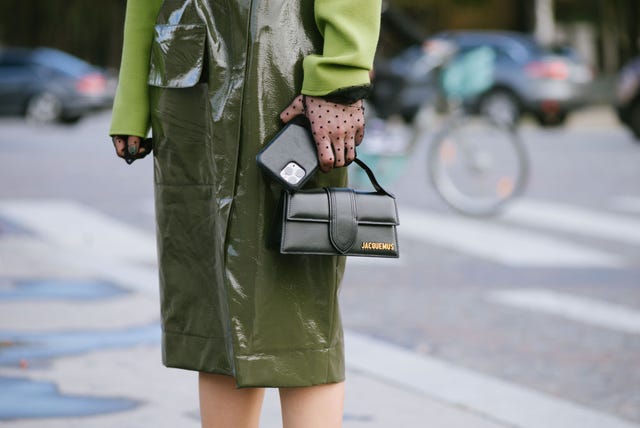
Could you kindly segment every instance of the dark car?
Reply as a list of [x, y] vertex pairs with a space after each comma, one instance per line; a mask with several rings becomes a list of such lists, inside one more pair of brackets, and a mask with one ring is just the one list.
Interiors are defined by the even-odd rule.
[[575, 54], [544, 49], [527, 35], [511, 32], [467, 31], [439, 33], [434, 39], [443, 39], [455, 43], [461, 53], [482, 46], [490, 47], [495, 52], [494, 82], [492, 86], [474, 100], [474, 105], [478, 111], [490, 113], [515, 121], [523, 113], [532, 113], [542, 125], [561, 125], [571, 111], [582, 106], [586, 103], [589, 86], [593, 78], [590, 67], [579, 59]]
[[24, 115], [27, 119], [39, 122], [51, 122], [55, 121], [74, 122], [91, 111], [109, 106], [113, 100], [113, 87], [105, 72], [78, 58], [64, 52], [48, 48], [29, 49], [25, 48], [0, 48], [0, 115]]
[[640, 57], [633, 60], [622, 69], [619, 75], [616, 94], [616, 110], [621, 121], [630, 128], [637, 140], [640, 141]]

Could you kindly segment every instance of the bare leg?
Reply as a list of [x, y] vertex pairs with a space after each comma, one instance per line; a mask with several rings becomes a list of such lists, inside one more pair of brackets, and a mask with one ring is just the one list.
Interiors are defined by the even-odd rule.
[[261, 388], [251, 388], [237, 389], [234, 377], [200, 372], [199, 379], [200, 413], [203, 428], [258, 428], [261, 409], [265, 390]]
[[344, 407], [344, 382], [309, 387], [293, 388], [280, 388], [280, 397], [283, 421], [283, 428], [340, 428], [342, 424]]

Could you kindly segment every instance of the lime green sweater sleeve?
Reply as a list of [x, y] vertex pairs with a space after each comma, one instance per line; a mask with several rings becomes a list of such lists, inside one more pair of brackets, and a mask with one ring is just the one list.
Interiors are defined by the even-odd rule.
[[315, 0], [315, 19], [319, 30], [324, 38], [324, 42], [322, 55], [311, 55], [305, 58], [303, 63], [304, 75], [302, 93], [313, 96], [326, 95], [338, 89], [369, 84], [369, 71], [372, 67], [380, 30], [381, 0]]
[[[304, 77], [302, 93], [309, 95], [325, 95], [342, 88], [369, 84], [368, 72], [371, 68], [379, 34], [381, 0], [315, 0], [315, 21], [324, 39], [323, 54], [310, 55], [304, 59]], [[149, 128], [148, 76], [151, 45], [153, 38], [153, 28], [163, 0], [127, 0], [122, 58], [119, 76], [119, 83], [114, 102], [110, 135], [129, 135], [146, 136]]]
[[148, 131], [150, 119], [147, 78], [148, 80], [150, 52], [155, 22], [163, 0], [128, 0], [127, 3], [124, 30], [124, 39], [121, 64], [119, 75], [119, 82], [114, 102], [110, 131], [110, 135], [127, 135], [146, 136]]

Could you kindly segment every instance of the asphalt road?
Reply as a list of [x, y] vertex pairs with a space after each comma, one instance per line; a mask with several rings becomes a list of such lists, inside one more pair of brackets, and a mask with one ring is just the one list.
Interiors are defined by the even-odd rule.
[[[526, 123], [521, 130], [532, 160], [531, 183], [523, 199], [500, 217], [487, 220], [466, 219], [447, 209], [426, 181], [426, 142], [415, 150], [399, 180], [390, 184], [400, 203], [401, 260], [395, 261], [352, 260], [340, 293], [343, 316], [347, 329], [437, 358], [635, 422], [640, 422], [640, 184], [640, 147], [606, 110], [596, 109], [577, 115], [565, 129], [545, 130]], [[0, 200], [74, 200], [147, 232], [153, 232], [152, 162], [147, 158], [130, 166], [115, 157], [107, 133], [109, 115], [99, 114], [72, 126], [28, 127], [17, 119], [0, 120]], [[0, 217], [0, 231], [14, 226]], [[393, 365], [379, 370], [394, 371]]]

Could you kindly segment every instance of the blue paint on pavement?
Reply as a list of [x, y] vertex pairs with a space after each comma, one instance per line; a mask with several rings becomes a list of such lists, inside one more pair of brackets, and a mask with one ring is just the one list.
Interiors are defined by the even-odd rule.
[[34, 418], [84, 416], [116, 412], [134, 409], [139, 403], [134, 400], [119, 398], [107, 398], [67, 395], [61, 394], [57, 387], [54, 383], [18, 378], [0, 378], [0, 420], [6, 420], [26, 418]]
[[36, 280], [16, 281], [13, 287], [6, 289], [0, 289], [0, 300], [41, 300], [45, 299], [64, 300], [96, 300], [115, 297], [127, 294], [127, 291], [109, 282], [94, 280], [64, 280], [46, 279], [44, 280]]
[[[121, 349], [141, 345], [157, 345], [161, 339], [161, 329], [158, 321], [146, 325], [107, 330], [103, 329], [44, 332], [30, 332], [0, 331], [0, 366], [34, 366], [44, 363], [53, 358], [79, 355], [90, 352], [111, 349]], [[14, 377], [6, 378], [0, 377], [0, 421], [30, 418], [80, 417], [126, 411], [130, 410], [140, 405], [140, 401], [119, 397], [81, 396], [62, 394], [55, 383]], [[0, 289], [0, 301], [12, 302], [18, 301], [55, 300], [84, 302], [123, 296], [130, 292], [109, 282], [94, 280], [38, 280], [14, 281], [9, 278], [3, 278], [3, 285]], [[115, 313], [115, 317], [126, 315]]]
[[160, 343], [161, 337], [161, 330], [158, 322], [148, 325], [131, 327], [119, 330], [105, 330], [35, 333], [17, 333], [0, 331], [0, 343], [6, 345], [0, 347], [0, 365], [14, 365], [19, 364], [21, 360], [32, 361], [79, 354], [99, 350], [124, 348], [139, 345]]
[[21, 226], [4, 217], [0, 216], [0, 235], [6, 234], [17, 235], [29, 235], [33, 236], [33, 233]]

